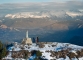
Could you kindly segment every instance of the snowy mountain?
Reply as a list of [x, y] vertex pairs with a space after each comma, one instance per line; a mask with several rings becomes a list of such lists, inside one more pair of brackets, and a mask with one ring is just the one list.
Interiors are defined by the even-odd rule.
[[45, 17], [52, 18], [54, 15], [54, 17], [61, 18], [70, 17], [68, 16], [72, 17], [83, 16], [83, 12], [77, 12], [65, 11], [51, 11], [43, 12], [45, 11], [41, 12], [22, 12], [18, 13], [10, 14], [5, 15], [6, 18], [47, 18]]
[[28, 56], [27, 60], [35, 60], [33, 59], [37, 56], [35, 54], [35, 56], [31, 54], [33, 50], [34, 51], [38, 51], [42, 52], [42, 57], [41, 55], [42, 60], [71, 60], [69, 59], [74, 60], [83, 60], [83, 47], [82, 46], [72, 45], [74, 44], [65, 43], [51, 42], [39, 42], [38, 44], [34, 43], [31, 45], [24, 45], [16, 42], [13, 44], [14, 45], [8, 48], [9, 54], [5, 57], [2, 59], [8, 59], [13, 60], [11, 59], [18, 60], [26, 60], [23, 58], [24, 54], [23, 56], [23, 51], [28, 51]]
[[4, 17], [13, 18], [39, 18], [50, 17], [48, 14], [41, 14], [38, 12], [33, 13], [35, 12], [22, 12], [20, 13], [12, 14], [8, 14]]
[[69, 11], [65, 13], [72, 17], [83, 16], [83, 12], [72, 12]]

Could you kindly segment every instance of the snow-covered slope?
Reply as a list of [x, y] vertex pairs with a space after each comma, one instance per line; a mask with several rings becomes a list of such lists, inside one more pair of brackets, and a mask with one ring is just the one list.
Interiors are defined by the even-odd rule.
[[69, 11], [65, 13], [72, 17], [81, 16], [83, 16], [83, 13], [81, 12], [71, 12]]
[[74, 17], [79, 16], [83, 16], [83, 12], [78, 12], [66, 11], [46, 11], [48, 12], [41, 11], [43, 12], [39, 11], [41, 12], [20, 12], [12, 14], [9, 14], [5, 15], [5, 17], [10, 18], [43, 18], [48, 17], [49, 18], [55, 16], [59, 18], [63, 18], [62, 17], [64, 18], [69, 16]]
[[[17, 43], [14, 43], [14, 46], [10, 47], [8, 50], [10, 51], [8, 56], [3, 59], [13, 59], [11, 55], [12, 53], [10, 52], [14, 51], [27, 50], [30, 52], [34, 50], [38, 50], [36, 51], [40, 50], [38, 51], [42, 52], [42, 58], [45, 59], [49, 60], [53, 59], [60, 60], [69, 60], [71, 59], [70, 58], [70, 57], [66, 55], [66, 57], [64, 58], [60, 58], [59, 56], [61, 51], [62, 54], [64, 52], [67, 51], [65, 54], [71, 54], [72, 53], [78, 55], [77, 52], [77, 51], [81, 51], [83, 48], [82, 46], [79, 46], [67, 43], [63, 43], [51, 42], [42, 42], [38, 44], [34, 43], [31, 45], [25, 45]], [[78, 57], [78, 59], [75, 57], [73, 58], [71, 58], [73, 60], [77, 60], [80, 59], [78, 60], [82, 60], [83, 59], [83, 55], [82, 57]], [[23, 60], [23, 58], [15, 58], [18, 60], [22, 59]], [[51, 56], [55, 53], [56, 56]], [[57, 55], [58, 52], [58, 56], [57, 58], [56, 55], [57, 56], [56, 53]], [[42, 46], [43, 47], [40, 46], [41, 44]], [[32, 57], [33, 56], [29, 57], [32, 58]], [[23, 48], [23, 49], [22, 50], [22, 48]], [[53, 52], [54, 52], [54, 53], [53, 54]], [[69, 53], [67, 53], [67, 52], [68, 52]], [[63, 52], [62, 52], [62, 51], [63, 51]]]
[[45, 13], [43, 14], [42, 12], [40, 15], [40, 12], [21, 12], [21, 13], [9, 14], [8, 14], [4, 17], [13, 18], [39, 18], [50, 17], [49, 14]]

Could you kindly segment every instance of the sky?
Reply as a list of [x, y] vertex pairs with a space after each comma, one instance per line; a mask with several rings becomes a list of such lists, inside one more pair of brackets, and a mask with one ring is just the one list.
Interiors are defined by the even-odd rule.
[[60, 2], [73, 1], [83, 1], [83, 0], [0, 0], [0, 4], [7, 3], [19, 3], [32, 2]]

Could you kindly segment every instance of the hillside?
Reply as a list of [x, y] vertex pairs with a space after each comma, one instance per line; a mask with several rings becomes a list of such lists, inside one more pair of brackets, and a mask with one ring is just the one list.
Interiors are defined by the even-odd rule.
[[71, 60], [69, 59], [74, 60], [79, 60], [77, 59], [82, 60], [83, 58], [83, 47], [82, 46], [72, 45], [74, 44], [65, 43], [51, 42], [39, 42], [38, 44], [34, 43], [31, 45], [23, 45], [19, 43], [16, 42], [13, 44], [14, 45], [8, 48], [9, 54], [4, 58], [2, 59], [10, 59], [10, 60], [14, 59], [21, 60], [19, 59], [25, 60], [24, 55], [25, 57], [24, 53], [25, 55], [24, 51], [25, 52], [29, 55], [26, 56], [28, 60], [34, 60], [36, 56], [37, 57], [38, 56], [33, 54], [37, 54], [34, 52], [39, 51], [42, 53], [41, 58], [40, 60], [42, 59], [43, 60], [55, 60], [53, 59], [60, 60]]
[[40, 37], [40, 41], [44, 42], [48, 42], [49, 40], [49, 43], [51, 39], [52, 42], [56, 42], [54, 41], [59, 42], [65, 42], [69, 43], [67, 42], [79, 45], [83, 45], [81, 44], [79, 44], [82, 42], [82, 39], [78, 39], [80, 43], [75, 43], [75, 38], [73, 42], [72, 39], [74, 36], [80, 36], [78, 37], [83, 36], [83, 31], [82, 33], [83, 29], [83, 21], [81, 20], [60, 20], [62, 21], [56, 20], [51, 20], [48, 18], [42, 18], [44, 19], [40, 18], [30, 18], [26, 19], [28, 18], [10, 19], [8, 18], [3, 20], [2, 21], [0, 24], [0, 32], [1, 30], [0, 35], [0, 39], [6, 42], [7, 42], [7, 40], [11, 42], [15, 41], [20, 42], [25, 36], [25, 32], [27, 29], [30, 33], [30, 37], [32, 38], [38, 36]]

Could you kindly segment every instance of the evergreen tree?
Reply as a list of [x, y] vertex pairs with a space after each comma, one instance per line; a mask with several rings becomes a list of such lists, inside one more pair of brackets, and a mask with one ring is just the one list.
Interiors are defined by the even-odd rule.
[[4, 57], [6, 56], [6, 49], [2, 43], [1, 42], [0, 40], [0, 60]]
[[36, 52], [37, 57], [43, 56], [41, 55], [43, 54], [39, 51]]
[[0, 51], [2, 49], [3, 45], [0, 40]]
[[28, 51], [24, 51], [25, 56], [23, 57], [26, 59], [28, 59]]
[[36, 58], [33, 60], [40, 60], [40, 58], [42, 55], [43, 54], [39, 51], [36, 51]]

